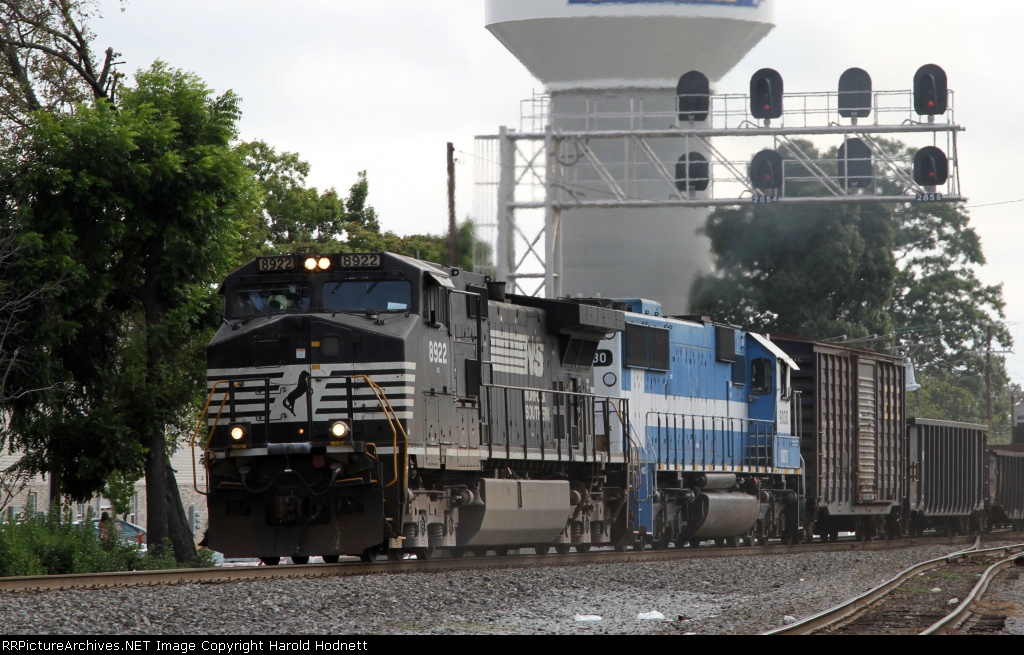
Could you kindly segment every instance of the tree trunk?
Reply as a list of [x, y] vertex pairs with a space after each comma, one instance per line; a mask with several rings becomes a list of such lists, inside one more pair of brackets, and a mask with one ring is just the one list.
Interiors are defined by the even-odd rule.
[[168, 462], [166, 476], [166, 500], [168, 512], [168, 530], [173, 547], [176, 561], [183, 563], [192, 562], [197, 558], [197, 552], [193, 534], [189, 526], [187, 517], [183, 507], [178, 486], [174, 474], [174, 470]]
[[61, 514], [62, 488], [60, 476], [57, 472], [51, 471], [48, 474], [49, 478], [48, 482], [49, 490], [49, 506], [47, 509], [48, 512], [56, 512], [59, 517]]
[[162, 427], [156, 430], [151, 427], [143, 438], [143, 444], [146, 449], [145, 467], [147, 522], [147, 531], [148, 551], [155, 556], [163, 555], [164, 538], [169, 538], [168, 525], [168, 499], [165, 490], [168, 483], [167, 479], [170, 468], [166, 458], [164, 433]]
[[163, 555], [164, 539], [169, 539], [176, 562], [187, 563], [195, 560], [197, 554], [193, 536], [188, 524], [173, 471], [166, 455], [166, 442], [163, 429], [154, 429], [146, 438], [147, 453], [145, 466], [147, 497], [147, 529], [148, 549], [156, 556]]

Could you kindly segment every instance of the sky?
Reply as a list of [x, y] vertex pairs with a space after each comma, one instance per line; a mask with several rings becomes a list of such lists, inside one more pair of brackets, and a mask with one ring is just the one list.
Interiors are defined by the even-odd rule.
[[[367, 171], [371, 204], [377, 209], [383, 228], [399, 234], [445, 234], [448, 224], [446, 151], [450, 141], [456, 152], [456, 213], [460, 220], [472, 211], [475, 136], [496, 134], [499, 126], [520, 127], [521, 103], [545, 89], [484, 27], [484, 0], [290, 0], [100, 0], [102, 15], [91, 23], [98, 52], [110, 47], [121, 53], [121, 70], [130, 74], [160, 58], [171, 66], [195, 73], [219, 94], [230, 89], [242, 98], [241, 139], [265, 141], [280, 152], [295, 152], [312, 167], [307, 184], [346, 195], [360, 171]], [[1013, 106], [1024, 106], [1024, 84], [1021, 80], [1020, 25], [1024, 24], [1024, 3], [1010, 0], [773, 0], [776, 28], [716, 86], [719, 93], [746, 94], [751, 74], [763, 67], [781, 72], [787, 92], [832, 91], [843, 71], [856, 66], [870, 72], [875, 90], [910, 90], [916, 69], [927, 62], [941, 65], [955, 94], [956, 122], [966, 128], [958, 140], [960, 189], [988, 261], [979, 273], [984, 283], [1003, 284], [1007, 318], [1019, 352], [1006, 354], [1012, 380], [1024, 385], [1024, 187], [1014, 172], [1024, 141], [1024, 121], [1013, 120]]]

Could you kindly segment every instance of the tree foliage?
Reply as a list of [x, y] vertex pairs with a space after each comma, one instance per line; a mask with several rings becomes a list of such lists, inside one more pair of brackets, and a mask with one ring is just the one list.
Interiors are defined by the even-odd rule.
[[49, 306], [47, 327], [33, 336], [34, 371], [62, 385], [41, 403], [32, 399], [15, 406], [15, 427], [34, 469], [60, 473], [66, 495], [81, 500], [98, 490], [109, 477], [146, 471], [149, 530], [158, 549], [168, 531], [180, 560], [195, 556], [190, 534], [180, 534], [186, 523], [169, 470], [167, 430], [183, 429], [198, 390], [206, 385], [202, 364], [206, 336], [216, 313], [213, 289], [237, 258], [240, 232], [254, 221], [257, 194], [250, 175], [231, 147], [239, 115], [238, 98], [229, 92], [217, 97], [196, 77], [158, 62], [136, 76], [135, 85], [124, 89], [117, 108], [104, 99], [61, 117], [43, 112], [24, 129], [24, 151], [16, 158], [12, 185], [31, 255], [19, 274], [31, 284], [54, 270], [68, 270], [67, 290]]
[[98, 3], [94, 0], [0, 0], [0, 125], [10, 128], [12, 124], [24, 124], [32, 112], [43, 110], [55, 114], [72, 113], [78, 105], [92, 98], [114, 98], [120, 76], [115, 67], [118, 54], [110, 47], [99, 58], [93, 51], [92, 42], [94, 37], [88, 26], [90, 20], [98, 15]]
[[[258, 251], [264, 254], [324, 249], [357, 252], [387, 251], [448, 265], [448, 235], [416, 234], [403, 237], [389, 231], [382, 231], [378, 214], [369, 201], [369, 184], [366, 171], [360, 171], [346, 198], [342, 199], [334, 188], [322, 191], [306, 185], [311, 166], [296, 153], [280, 153], [262, 140], [239, 144], [238, 151], [258, 182], [263, 192], [261, 225], [254, 227], [252, 244], [259, 243]], [[458, 266], [472, 271], [474, 239], [473, 223], [467, 219], [458, 227], [457, 242]]]
[[[921, 416], [990, 423], [996, 428], [1009, 409], [1000, 404], [1008, 381], [1003, 360], [988, 354], [1013, 343], [1006, 326], [1001, 286], [984, 286], [976, 274], [985, 261], [978, 235], [970, 225], [969, 214], [959, 205], [911, 203], [896, 206], [879, 204], [791, 206], [756, 205], [715, 210], [703, 229], [710, 239], [717, 270], [696, 280], [691, 293], [691, 310], [767, 333], [782, 332], [911, 356], [924, 387], [911, 405]], [[902, 176], [879, 165], [875, 170], [879, 194], [907, 195]], [[787, 196], [825, 195], [825, 189], [811, 179], [787, 185]], [[811, 143], [798, 140], [795, 147], [816, 161], [837, 161], [837, 148], [820, 155]], [[878, 143], [894, 161], [911, 154], [901, 143], [883, 140]]]

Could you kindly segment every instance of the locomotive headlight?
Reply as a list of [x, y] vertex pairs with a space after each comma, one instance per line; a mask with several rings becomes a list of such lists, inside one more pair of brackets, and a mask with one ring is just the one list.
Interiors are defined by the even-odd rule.
[[305, 269], [311, 272], [317, 270], [318, 266], [318, 258], [312, 256], [305, 259], [304, 264]]
[[327, 257], [321, 257], [317, 263], [318, 268], [323, 271], [330, 269], [331, 265], [331, 260]]
[[245, 439], [248, 435], [248, 430], [246, 426], [239, 424], [230, 426], [229, 433], [231, 437], [235, 442], [239, 442]]
[[332, 436], [338, 439], [342, 439], [348, 435], [350, 431], [349, 427], [344, 421], [335, 421], [330, 427], [330, 432]]

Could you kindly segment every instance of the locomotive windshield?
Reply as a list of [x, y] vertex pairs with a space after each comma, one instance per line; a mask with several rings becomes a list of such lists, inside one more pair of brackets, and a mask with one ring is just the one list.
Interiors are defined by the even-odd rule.
[[310, 304], [310, 285], [291, 283], [276, 283], [250, 286], [238, 288], [229, 300], [228, 306], [231, 318], [245, 318], [289, 311], [308, 311]]
[[379, 279], [353, 279], [327, 283], [323, 288], [324, 308], [329, 311], [348, 312], [370, 312], [391, 311], [402, 312], [411, 311], [412, 287], [407, 280]]

